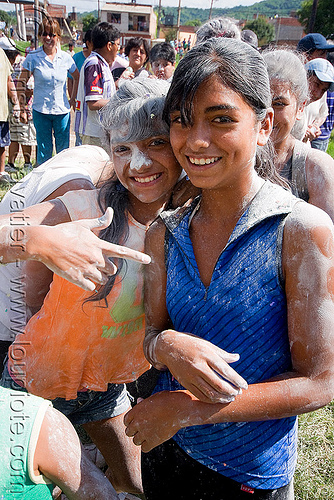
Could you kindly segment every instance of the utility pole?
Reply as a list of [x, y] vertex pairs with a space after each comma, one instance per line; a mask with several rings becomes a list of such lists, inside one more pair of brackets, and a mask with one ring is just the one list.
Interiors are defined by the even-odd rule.
[[98, 0], [98, 21], [99, 23], [101, 19], [100, 18], [100, 0]]
[[158, 14], [157, 27], [157, 38], [160, 38], [160, 30], [161, 22], [160, 24], [161, 10], [161, 0], [159, 0]]
[[178, 11], [177, 28], [177, 41], [179, 40], [180, 24], [181, 8], [181, 0], [179, 0]]
[[39, 20], [39, 7], [38, 0], [34, 0], [34, 31], [35, 49], [39, 48], [38, 47], [38, 38]]
[[211, 2], [209, 14], [209, 19], [213, 18], [212, 17], [212, 12], [213, 4], [214, 0], [211, 0]]
[[315, 24], [317, 11], [318, 3], [319, 0], [313, 0], [313, 2], [311, 14], [308, 27], [308, 33], [313, 33]]

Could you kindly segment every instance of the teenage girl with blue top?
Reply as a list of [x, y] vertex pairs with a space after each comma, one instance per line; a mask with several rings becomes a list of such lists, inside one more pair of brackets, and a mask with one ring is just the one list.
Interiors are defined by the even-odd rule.
[[[144, 452], [143, 483], [147, 500], [161, 499], [293, 499], [293, 476], [296, 460], [298, 414], [314, 410], [330, 402], [334, 394], [333, 360], [334, 356], [334, 243], [332, 222], [323, 211], [294, 197], [290, 192], [269, 181], [269, 159], [260, 166], [257, 160], [257, 149], [266, 145], [272, 128], [273, 114], [267, 70], [262, 55], [244, 43], [226, 39], [211, 39], [191, 50], [179, 64], [166, 100], [165, 112], [170, 125], [170, 136], [174, 154], [194, 185], [202, 190], [201, 196], [187, 209], [165, 212], [149, 231], [146, 242], [146, 251], [153, 259], [146, 271], [145, 295], [147, 320], [145, 346], [146, 356], [156, 368], [162, 370], [156, 394], [136, 405], [126, 416], [127, 433]], [[225, 394], [230, 369], [223, 348], [232, 354], [233, 367], [248, 383]]]

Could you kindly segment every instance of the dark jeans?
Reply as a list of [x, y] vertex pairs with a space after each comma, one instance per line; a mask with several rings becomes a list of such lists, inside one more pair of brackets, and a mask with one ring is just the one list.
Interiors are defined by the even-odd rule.
[[326, 152], [328, 147], [329, 142], [329, 138], [327, 139], [320, 139], [318, 138], [311, 141], [311, 147], [315, 149], [318, 149], [322, 151]]
[[293, 482], [280, 488], [272, 490], [251, 489], [247, 492], [247, 487], [206, 467], [190, 457], [171, 439], [146, 454], [142, 454], [142, 474], [144, 490], [146, 500], [246, 500], [294, 500]]

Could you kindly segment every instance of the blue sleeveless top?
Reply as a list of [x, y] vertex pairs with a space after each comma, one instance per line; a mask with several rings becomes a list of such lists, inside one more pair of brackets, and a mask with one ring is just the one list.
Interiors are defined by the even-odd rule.
[[[266, 181], [246, 211], [239, 220], [215, 266], [210, 285], [205, 287], [200, 278], [189, 234], [188, 226], [193, 207], [183, 213], [165, 212], [161, 216], [168, 230], [166, 234], [167, 307], [175, 331], [192, 333], [209, 341], [227, 351], [240, 354], [240, 360], [231, 365], [250, 385], [291, 370], [291, 361], [287, 325], [287, 308], [281, 273], [281, 251], [284, 220], [298, 200], [289, 192]], [[190, 427], [180, 430], [173, 438], [186, 453], [206, 466], [234, 480], [254, 488], [274, 489], [288, 484], [293, 476], [296, 460], [297, 430], [297, 417], [255, 422], [225, 423]], [[163, 372], [158, 382], [157, 391], [182, 389], [181, 385], [167, 372]]]

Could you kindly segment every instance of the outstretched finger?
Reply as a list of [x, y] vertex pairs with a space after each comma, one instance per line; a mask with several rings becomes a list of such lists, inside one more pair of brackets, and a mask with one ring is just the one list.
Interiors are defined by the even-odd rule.
[[151, 257], [143, 252], [137, 251], [127, 247], [114, 244], [103, 241], [101, 241], [101, 248], [104, 254], [110, 257], [117, 257], [125, 259], [133, 260], [143, 264], [149, 264], [151, 261]]
[[69, 277], [66, 277], [67, 280], [80, 287], [84, 290], [91, 292], [95, 291], [96, 287], [96, 284], [89, 279], [82, 276], [82, 277], [83, 278], [74, 280]]

